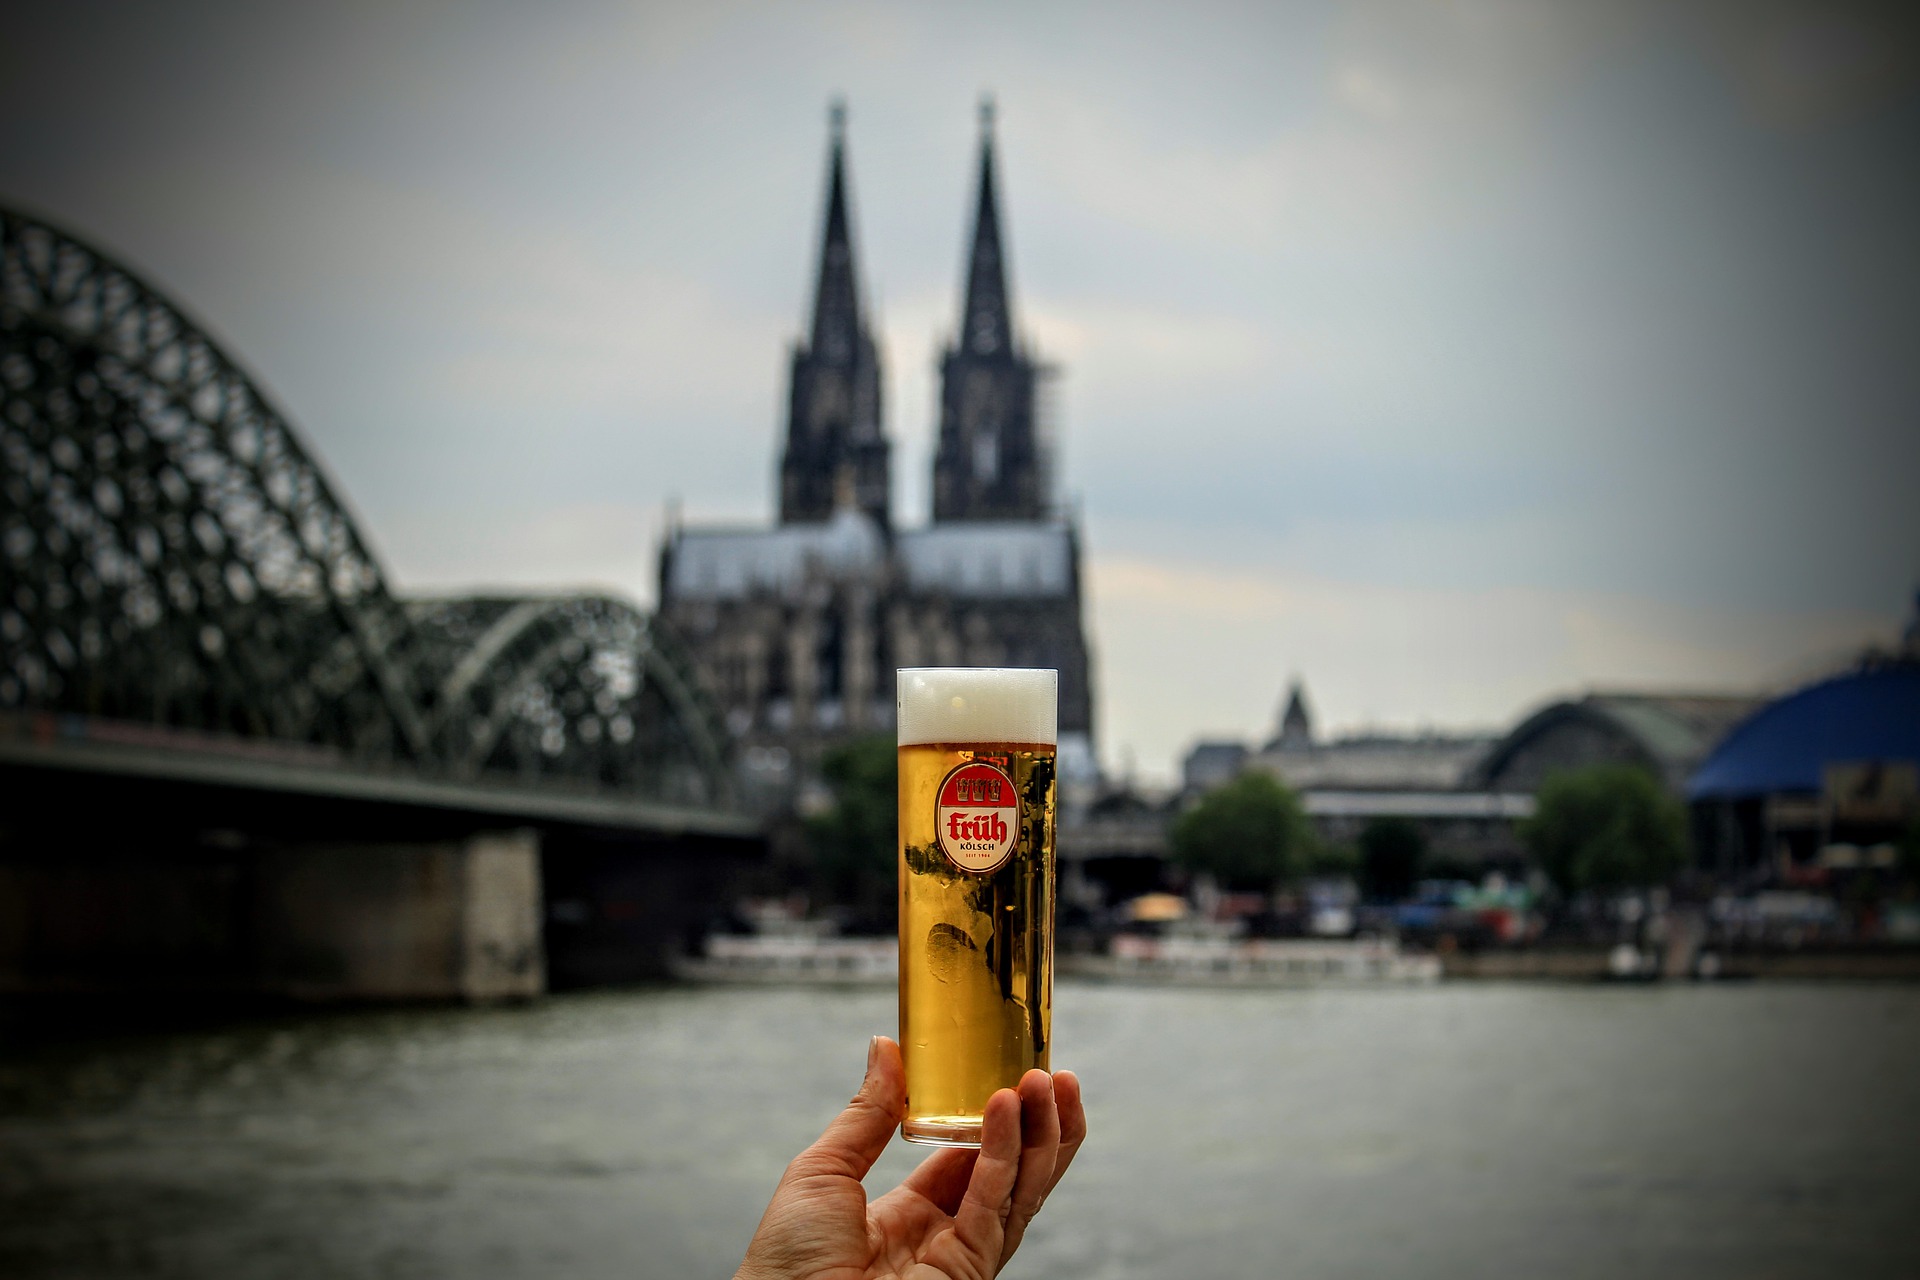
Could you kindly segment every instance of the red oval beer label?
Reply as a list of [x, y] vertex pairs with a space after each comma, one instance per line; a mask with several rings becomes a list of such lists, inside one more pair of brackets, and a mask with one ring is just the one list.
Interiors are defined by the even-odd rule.
[[936, 828], [941, 851], [956, 867], [974, 874], [995, 871], [1010, 857], [1016, 840], [1018, 823], [1018, 805], [1013, 784], [1007, 774], [994, 765], [976, 760], [956, 766], [941, 782], [936, 801]]

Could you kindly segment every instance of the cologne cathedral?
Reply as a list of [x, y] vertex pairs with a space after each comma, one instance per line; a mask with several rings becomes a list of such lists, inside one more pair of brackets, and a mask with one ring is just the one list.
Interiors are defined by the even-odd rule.
[[884, 422], [884, 372], [862, 295], [852, 233], [843, 111], [832, 111], [822, 238], [811, 325], [791, 352], [784, 446], [778, 463], [778, 523], [771, 528], [677, 527], [669, 529], [660, 559], [659, 612], [686, 640], [734, 738], [748, 791], [766, 797], [790, 793], [835, 740], [893, 730], [895, 668], [944, 665], [1057, 668], [1062, 780], [1092, 777], [1092, 697], [1082, 607], [1077, 523], [1055, 501], [1040, 393], [1051, 370], [1036, 358], [1015, 325], [997, 195], [992, 110], [983, 104], [977, 194], [958, 330], [940, 357], [939, 425], [933, 467], [931, 524], [896, 526], [891, 503], [890, 445]]

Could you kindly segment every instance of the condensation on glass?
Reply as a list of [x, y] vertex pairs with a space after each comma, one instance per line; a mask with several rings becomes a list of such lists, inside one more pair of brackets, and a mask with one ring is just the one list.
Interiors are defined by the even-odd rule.
[[898, 671], [899, 815], [900, 1038], [905, 1061], [909, 1102], [901, 1133], [909, 1142], [977, 1147], [985, 1104], [996, 1089], [1014, 1086], [1027, 1069], [1049, 1067], [1052, 997], [1057, 717], [1057, 672], [1050, 670], [1003, 668], [917, 668]]

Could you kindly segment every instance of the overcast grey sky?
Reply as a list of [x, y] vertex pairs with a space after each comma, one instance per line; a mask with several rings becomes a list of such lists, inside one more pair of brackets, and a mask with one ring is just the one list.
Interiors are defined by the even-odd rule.
[[1384, 5], [262, 5], [54, 6], [8, 16], [0, 56], [0, 200], [49, 216], [135, 265], [213, 329], [270, 390], [340, 482], [402, 590], [599, 585], [648, 599], [663, 504], [676, 495], [690, 520], [769, 518], [787, 345], [797, 335], [814, 260], [829, 96], [846, 95], [859, 254], [881, 317], [899, 516], [925, 518], [935, 350], [956, 315], [978, 94], [996, 93], [1016, 308], [1038, 347], [1060, 365], [1064, 483], [1085, 514], [1103, 749], [1161, 778], [1196, 735], [1263, 735], [1293, 674], [1329, 726], [1501, 725], [1540, 700], [1592, 686], [1742, 688], [1788, 679], [1900, 626], [1920, 570], [1920, 48], [1912, 25], [1836, 5], [1458, 2]]

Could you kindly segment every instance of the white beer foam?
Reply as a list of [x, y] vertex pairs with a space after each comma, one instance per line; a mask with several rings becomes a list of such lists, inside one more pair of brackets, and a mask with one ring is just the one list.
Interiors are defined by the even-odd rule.
[[1004, 668], [907, 668], [897, 672], [897, 724], [899, 745], [984, 742], [1057, 744], [1057, 671], [1050, 669]]

